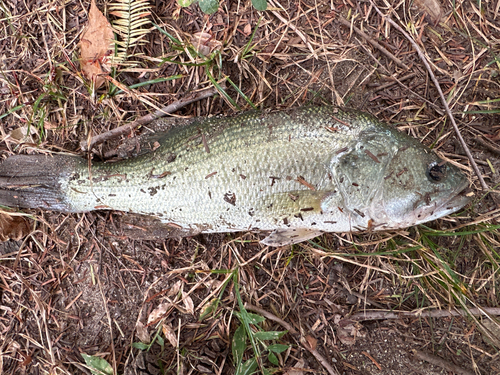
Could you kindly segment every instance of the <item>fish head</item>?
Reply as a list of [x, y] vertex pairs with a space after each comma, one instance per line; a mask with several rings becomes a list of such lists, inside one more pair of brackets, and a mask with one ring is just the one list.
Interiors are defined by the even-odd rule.
[[[413, 138], [385, 125], [378, 123], [375, 127], [361, 133], [351, 147], [347, 147], [336, 153], [330, 164], [330, 168], [337, 194], [330, 194], [322, 203], [323, 212], [335, 211], [338, 203], [349, 218], [351, 228], [371, 228], [375, 230], [395, 229], [404, 228], [436, 219], [457, 211], [467, 204], [471, 199], [465, 195], [468, 184], [466, 176], [454, 165], [441, 159], [431, 150]], [[339, 193], [342, 199], [334, 200]]]
[[381, 229], [394, 229], [403, 228], [437, 219], [457, 211], [466, 205], [471, 199], [465, 194], [469, 183], [465, 175], [454, 165], [439, 158], [436, 154], [420, 143], [412, 141], [397, 148], [390, 158], [380, 182], [380, 190], [371, 203], [371, 215], [375, 222], [380, 224]]

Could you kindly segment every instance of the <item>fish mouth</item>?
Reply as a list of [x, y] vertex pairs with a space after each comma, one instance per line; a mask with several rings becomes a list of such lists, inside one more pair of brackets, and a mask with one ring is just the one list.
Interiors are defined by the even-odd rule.
[[[424, 217], [417, 221], [416, 224], [431, 221], [451, 214], [456, 212], [468, 204], [472, 199], [473, 194], [471, 189], [469, 188], [469, 184], [466, 179], [462, 184], [452, 191], [449, 198], [439, 205], [433, 208], [432, 211], [428, 212], [428, 215], [422, 215]], [[431, 208], [428, 206], [422, 209], [426, 211]]]

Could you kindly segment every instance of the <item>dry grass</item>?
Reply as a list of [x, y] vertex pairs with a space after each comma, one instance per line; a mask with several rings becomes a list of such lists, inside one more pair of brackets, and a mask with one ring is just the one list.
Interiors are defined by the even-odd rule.
[[[256, 358], [257, 369], [325, 373], [328, 365], [341, 374], [445, 373], [441, 366], [453, 364], [473, 374], [500, 373], [498, 318], [500, 253], [498, 194], [484, 194], [455, 136], [433, 85], [410, 43], [388, 23], [383, 23], [369, 2], [355, 2], [348, 0], [289, 2], [269, 1], [270, 10], [258, 13], [249, 2], [222, 2], [219, 11], [212, 16], [203, 15], [196, 4], [180, 10], [174, 2], [157, 2], [151, 19], [169, 35], [152, 28], [144, 43], [130, 52], [138, 66], [118, 66], [107, 86], [94, 92], [80, 71], [77, 44], [87, 19], [88, 2], [22, 2], [0, 0], [0, 122], [2, 156], [39, 151], [78, 151], [80, 142], [161, 108], [195, 90], [216, 86], [221, 94], [193, 104], [176, 113], [180, 117], [230, 113], [251, 108], [288, 107], [308, 103], [343, 104], [365, 110], [415, 136], [468, 173], [475, 196], [474, 204], [457, 216], [395, 233], [351, 235], [328, 234], [312, 241], [286, 248], [270, 249], [260, 245], [256, 234], [198, 236], [190, 239], [141, 240], [124, 233], [121, 213], [94, 213], [75, 215], [34, 212], [30, 232], [25, 237], [0, 243], [0, 374], [91, 374], [80, 353], [105, 358], [116, 374], [157, 373], [201, 373], [232, 374], [237, 366], [230, 351], [238, 328], [254, 307], [268, 313], [264, 322], [247, 325], [242, 362]], [[466, 141], [489, 187], [498, 192], [500, 164], [499, 155], [500, 19], [498, 2], [446, 2], [440, 24], [436, 24], [418, 8], [405, 2], [394, 3], [392, 11], [380, 0], [378, 6], [409, 32], [427, 56]], [[210, 33], [212, 52], [199, 56], [193, 46], [195, 33]], [[411, 360], [411, 349], [439, 356], [444, 362], [437, 366]], [[259, 340], [255, 333], [289, 330], [297, 331], [275, 340]], [[94, 148], [94, 158], [100, 158], [117, 146], [112, 142]], [[275, 355], [277, 364], [270, 363], [271, 342], [289, 346]], [[387, 312], [414, 314], [401, 318], [388, 318]], [[457, 309], [466, 317], [442, 314]], [[364, 322], [363, 314], [381, 314]]]

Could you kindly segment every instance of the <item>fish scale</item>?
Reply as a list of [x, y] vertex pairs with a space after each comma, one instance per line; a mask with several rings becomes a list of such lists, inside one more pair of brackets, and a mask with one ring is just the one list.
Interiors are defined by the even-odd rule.
[[[352, 137], [341, 138], [324, 128], [305, 123], [301, 126], [290, 127], [291, 116], [280, 113], [272, 121], [272, 127], [267, 126], [268, 118], [262, 118], [260, 113], [252, 113], [230, 120], [224, 118], [211, 120], [206, 123], [192, 124], [200, 132], [219, 132], [223, 136], [213, 137], [207, 136], [208, 153], [199, 137], [188, 141], [193, 131], [182, 130], [160, 142], [164, 144], [151, 155], [141, 157], [124, 167], [119, 163], [108, 168], [96, 163], [91, 170], [94, 179], [109, 176], [106, 181], [91, 183], [87, 172], [80, 173], [80, 178], [67, 185], [72, 194], [67, 198], [74, 211], [85, 211], [104, 206], [114, 209], [158, 216], [164, 221], [194, 228], [199, 225], [206, 232], [255, 229], [272, 230], [287, 216], [289, 224], [301, 222], [312, 215], [299, 210], [315, 205], [318, 212], [317, 196], [310, 200], [309, 188], [296, 181], [299, 175], [322, 191], [334, 189], [327, 177], [328, 160], [332, 150], [344, 147]], [[316, 122], [334, 125], [326, 111], [315, 118]], [[176, 154], [174, 162], [166, 163], [163, 155]], [[170, 172], [162, 178], [151, 178], [151, 170], [156, 174]], [[294, 201], [289, 197], [287, 192], [294, 192], [300, 197]], [[235, 196], [234, 205], [225, 198], [229, 193]], [[152, 199], [162, 204], [151, 205]], [[141, 189], [130, 189], [140, 184]], [[273, 184], [271, 177], [277, 177]]]
[[[85, 160], [69, 156], [58, 156], [52, 159], [38, 155], [39, 167], [53, 169], [53, 177], [46, 176], [38, 191], [34, 183], [26, 183], [21, 191], [17, 186], [23, 184], [22, 175], [11, 176], [14, 164], [28, 163], [30, 156], [9, 159], [0, 165], [0, 201], [24, 207], [39, 207], [69, 212], [84, 212], [99, 209], [113, 209], [158, 217], [164, 224], [184, 229], [187, 234], [252, 230], [275, 231], [263, 242], [275, 246], [299, 242], [325, 232], [341, 232], [371, 229], [395, 229], [434, 219], [458, 210], [469, 201], [461, 193], [467, 185], [467, 178], [455, 167], [448, 164], [442, 178], [437, 173], [429, 174], [442, 161], [427, 148], [414, 139], [362, 112], [325, 106], [269, 112], [251, 112], [232, 117], [197, 118], [187, 126], [171, 129], [159, 138], [160, 148], [140, 156], [114, 163], [94, 163], [89, 167]], [[25, 181], [38, 172], [26, 171]]]

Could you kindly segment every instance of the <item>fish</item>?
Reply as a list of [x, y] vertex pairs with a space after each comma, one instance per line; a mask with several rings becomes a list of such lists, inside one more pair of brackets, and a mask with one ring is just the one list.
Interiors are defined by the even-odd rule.
[[245, 112], [231, 117], [194, 118], [187, 126], [175, 127], [156, 135], [156, 146], [138, 156], [115, 162], [91, 162], [78, 156], [65, 154], [11, 155], [0, 164], [0, 205], [17, 208], [40, 209], [72, 213], [81, 213], [96, 210], [115, 210], [152, 217], [181, 236], [190, 236], [198, 234], [248, 231], [269, 233], [261, 242], [265, 245], [279, 247], [306, 241], [327, 232], [351, 232], [393, 230], [405, 228], [437, 219], [460, 210], [471, 200], [466, 192], [470, 182], [457, 166], [443, 160], [416, 139], [360, 111], [332, 106], [307, 106], [285, 110]]

